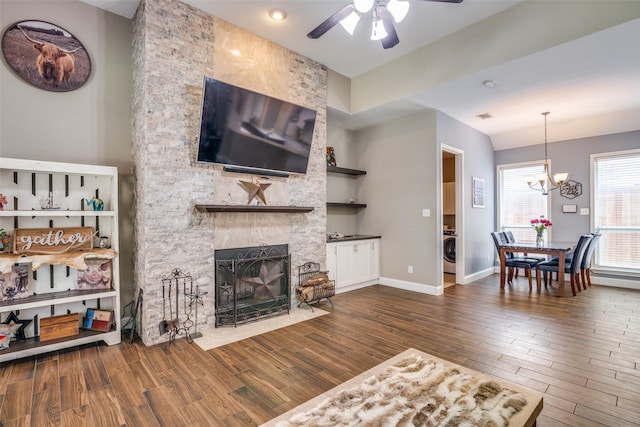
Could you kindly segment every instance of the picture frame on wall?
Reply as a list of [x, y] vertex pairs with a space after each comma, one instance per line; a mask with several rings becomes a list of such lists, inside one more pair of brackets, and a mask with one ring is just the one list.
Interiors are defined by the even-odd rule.
[[58, 92], [65, 92], [77, 89], [84, 85], [89, 79], [91, 72], [91, 61], [88, 53], [83, 44], [68, 31], [57, 25], [48, 22], [36, 20], [26, 20], [16, 22], [5, 29], [2, 39], [2, 50], [5, 60], [17, 77], [38, 88], [49, 91]]
[[485, 198], [484, 183], [484, 179], [476, 177], [472, 177], [472, 208], [485, 208]]

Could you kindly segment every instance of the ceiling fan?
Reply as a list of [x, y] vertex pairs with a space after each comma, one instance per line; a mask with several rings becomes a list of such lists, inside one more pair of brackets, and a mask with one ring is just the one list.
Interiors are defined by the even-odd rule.
[[[323, 35], [337, 24], [340, 23], [346, 31], [353, 35], [354, 30], [362, 15], [372, 10], [372, 27], [371, 40], [380, 40], [384, 49], [392, 48], [400, 42], [393, 22], [400, 23], [406, 16], [409, 9], [409, 2], [405, 0], [354, 0], [336, 12], [307, 34], [307, 38], [316, 39]], [[424, 1], [429, 1], [455, 3], [460, 3], [464, 0], [421, 0]]]

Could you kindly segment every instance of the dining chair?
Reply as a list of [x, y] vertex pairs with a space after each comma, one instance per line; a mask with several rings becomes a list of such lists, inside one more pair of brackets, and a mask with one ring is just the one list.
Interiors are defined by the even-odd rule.
[[[517, 256], [513, 253], [509, 253], [513, 256], [520, 258], [537, 260], [539, 262], [545, 261], [546, 259], [547, 258], [539, 257], [532, 257], [527, 254], [528, 253], [523, 253], [522, 256]], [[515, 243], [516, 241], [514, 235], [512, 231], [505, 231], [504, 233], [509, 244], [510, 243]], [[517, 278], [519, 270], [520, 269], [516, 268], [514, 273], [514, 277]]]
[[[573, 257], [569, 260], [565, 260], [565, 272], [569, 272], [572, 292], [573, 296], [576, 296], [576, 290], [580, 292], [580, 275], [582, 263], [582, 259], [589, 243], [593, 238], [593, 234], [584, 234], [586, 235], [581, 235], [574, 250]], [[536, 265], [536, 270], [537, 288], [541, 289], [541, 273], [544, 273], [545, 287], [547, 284], [547, 273], [559, 272], [559, 264], [558, 260], [551, 260], [549, 261], [541, 262]]]
[[601, 233], [592, 233], [593, 237], [589, 243], [587, 248], [585, 251], [581, 264], [581, 278], [583, 289], [586, 290], [588, 283], [589, 288], [591, 286], [590, 275], [590, 270], [592, 259], [592, 257], [598, 241], [601, 236]]
[[[540, 261], [536, 259], [523, 257], [517, 257], [511, 252], [507, 252], [505, 255], [505, 265], [508, 269], [508, 283], [511, 284], [514, 276], [514, 270], [522, 267], [527, 274], [530, 292], [532, 289], [532, 271]], [[491, 233], [498, 255], [500, 252], [500, 244], [509, 243], [507, 236], [504, 232], [493, 232]]]

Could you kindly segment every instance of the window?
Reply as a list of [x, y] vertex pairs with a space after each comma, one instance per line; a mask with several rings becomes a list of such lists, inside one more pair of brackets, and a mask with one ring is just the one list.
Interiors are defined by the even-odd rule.
[[548, 197], [543, 196], [538, 192], [531, 190], [527, 183], [527, 177], [543, 174], [543, 166], [542, 162], [521, 164], [503, 165], [498, 167], [499, 190], [498, 194], [499, 212], [499, 219], [498, 230], [503, 231], [512, 231], [517, 241], [535, 241], [535, 235], [532, 231], [530, 221], [543, 215], [548, 218], [548, 207], [547, 203]]
[[594, 230], [602, 234], [595, 253], [594, 268], [610, 270], [640, 272], [640, 150], [632, 150], [623, 152], [592, 155], [592, 189], [593, 213], [592, 217]]

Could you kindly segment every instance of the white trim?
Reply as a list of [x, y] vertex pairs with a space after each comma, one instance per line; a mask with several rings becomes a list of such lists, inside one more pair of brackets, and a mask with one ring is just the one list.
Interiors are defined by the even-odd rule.
[[406, 281], [383, 277], [381, 277], [378, 282], [380, 284], [400, 289], [412, 291], [435, 296], [443, 294], [444, 290], [444, 285], [432, 285], [414, 282], [410, 282]]
[[457, 282], [457, 284], [466, 285], [478, 280], [488, 277], [492, 275], [496, 272], [499, 273], [499, 266], [495, 272], [495, 267], [490, 267], [480, 271], [468, 276], [465, 276], [463, 280]]
[[606, 277], [598, 276], [591, 274], [590, 276], [592, 285], [595, 285], [624, 288], [640, 290], [640, 280], [623, 279], [619, 278]]
[[[600, 158], [607, 158], [618, 157], [635, 156], [640, 154], [640, 149], [630, 149], [632, 150], [627, 150], [599, 153], [594, 153], [590, 155], [590, 162], [589, 167], [590, 171], [589, 194], [589, 216], [590, 232], [595, 232], [597, 227], [596, 223], [597, 213], [595, 209], [595, 185], [594, 181], [595, 177], [595, 172], [594, 168], [596, 160]], [[611, 279], [614, 281], [624, 283], [630, 282], [634, 286], [618, 285], [621, 287], [629, 287], [633, 289], [639, 289], [640, 287], [632, 281], [628, 281], [623, 279]], [[594, 255], [594, 265], [591, 271], [598, 268], [602, 271], [606, 271], [606, 267], [597, 265]], [[608, 284], [602, 284], [606, 286]]]
[[[501, 172], [504, 169], [512, 169], [537, 166], [543, 166], [545, 160], [541, 160], [537, 161], [532, 161], [512, 163], [496, 165], [496, 177], [497, 185], [496, 202], [497, 200], [495, 216], [495, 229], [502, 232], [501, 216], [501, 212], [503, 201], [503, 178]], [[552, 200], [548, 198], [547, 203], [545, 217], [553, 222], [551, 215], [552, 211]], [[549, 197], [547, 196], [542, 196], [541, 193], [535, 190], [531, 190], [533, 195], [539, 195], [542, 197]], [[552, 229], [548, 229], [548, 237], [552, 239]], [[551, 167], [551, 160], [549, 160], [549, 167]]]
[[[464, 232], [465, 205], [464, 202], [465, 198], [464, 191], [464, 150], [445, 144], [440, 144], [440, 182], [442, 183], [443, 179], [442, 172], [442, 152], [445, 151], [455, 155], [455, 176], [456, 218], [455, 222], [456, 232], [456, 282], [465, 275], [465, 253], [464, 249], [465, 245]], [[441, 184], [439, 228], [442, 229], [442, 184]], [[439, 259], [443, 259], [443, 248], [442, 239], [439, 239], [440, 248], [438, 252]], [[440, 278], [439, 284], [444, 290], [443, 276], [443, 272], [439, 272]]]

